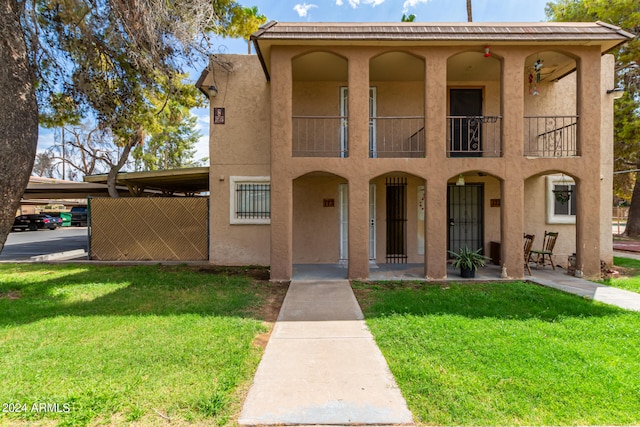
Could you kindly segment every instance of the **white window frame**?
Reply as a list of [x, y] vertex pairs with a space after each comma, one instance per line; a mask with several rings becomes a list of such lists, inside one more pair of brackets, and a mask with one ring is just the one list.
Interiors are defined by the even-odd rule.
[[230, 203], [229, 209], [230, 217], [230, 224], [235, 225], [261, 225], [270, 224], [270, 218], [238, 218], [236, 215], [236, 202], [237, 188], [238, 184], [263, 184], [267, 183], [270, 184], [270, 176], [232, 176], [229, 178], [230, 186], [230, 195], [229, 199]]
[[[546, 177], [546, 190], [547, 224], [576, 224], [576, 215], [566, 214], [555, 214], [555, 196], [553, 192], [556, 185], [575, 185], [575, 181], [571, 177], [558, 175], [551, 175]], [[576, 197], [575, 191], [571, 196], [572, 198]], [[575, 203], [573, 199], [571, 203]]]

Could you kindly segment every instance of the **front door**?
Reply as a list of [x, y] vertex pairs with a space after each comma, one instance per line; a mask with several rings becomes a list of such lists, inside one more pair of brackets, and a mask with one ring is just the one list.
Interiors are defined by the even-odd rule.
[[450, 145], [449, 149], [451, 157], [478, 157], [482, 156], [482, 137], [481, 133], [482, 129], [482, 89], [468, 89], [451, 89], [450, 92]]
[[389, 177], [386, 181], [386, 230], [387, 234], [386, 259], [386, 263], [407, 263], [407, 251], [406, 238], [407, 224], [406, 199], [407, 179], [404, 177]]
[[448, 186], [448, 216], [449, 220], [448, 229], [448, 249], [455, 252], [464, 247], [474, 250], [484, 247], [483, 242], [483, 191], [484, 189], [482, 184], [468, 184], [460, 186], [454, 184]]
[[[345, 263], [348, 259], [348, 207], [349, 201], [348, 184], [339, 184], [338, 192], [339, 194], [338, 200], [339, 210], [339, 256], [340, 262]], [[369, 259], [375, 262], [376, 258], [376, 188], [375, 184], [370, 184], [369, 189]]]

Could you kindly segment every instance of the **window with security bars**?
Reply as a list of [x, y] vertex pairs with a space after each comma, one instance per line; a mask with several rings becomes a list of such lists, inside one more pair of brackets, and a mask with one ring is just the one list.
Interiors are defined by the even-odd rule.
[[578, 195], [577, 188], [573, 179], [564, 175], [551, 175], [547, 177], [547, 215], [546, 222], [549, 224], [576, 224], [577, 201]]
[[240, 219], [266, 219], [270, 218], [270, 184], [265, 184], [247, 183], [245, 184], [237, 184], [236, 189], [236, 217]]
[[231, 195], [232, 199], [231, 208], [231, 224], [270, 224], [270, 183], [267, 177], [259, 177], [254, 181], [246, 181], [233, 177], [231, 179]]

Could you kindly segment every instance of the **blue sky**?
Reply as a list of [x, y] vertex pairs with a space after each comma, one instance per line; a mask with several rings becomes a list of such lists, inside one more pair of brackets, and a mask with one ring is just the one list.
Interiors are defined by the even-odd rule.
[[[238, 0], [244, 6], [257, 6], [260, 12], [270, 20], [282, 22], [400, 22], [403, 14], [416, 14], [416, 22], [467, 22], [466, 0], [311, 0], [307, 1], [285, 0]], [[472, 0], [473, 22], [538, 22], [547, 20], [543, 9], [549, 0]], [[208, 157], [209, 109], [198, 109], [193, 111], [198, 117], [198, 127], [202, 136], [197, 146], [196, 159]], [[246, 42], [242, 40], [226, 39], [219, 39], [213, 49], [213, 53], [236, 53], [245, 54], [247, 50]], [[44, 130], [40, 134], [39, 148], [44, 149], [53, 142], [53, 132]], [[201, 70], [193, 70], [190, 77], [195, 82]]]

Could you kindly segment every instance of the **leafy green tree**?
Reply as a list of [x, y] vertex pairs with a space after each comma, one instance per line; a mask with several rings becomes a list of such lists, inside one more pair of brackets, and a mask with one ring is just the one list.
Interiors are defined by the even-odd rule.
[[[619, 171], [640, 169], [640, 40], [637, 36], [633, 39], [613, 52], [616, 58], [616, 84], [625, 90], [625, 95], [614, 103], [614, 168]], [[616, 25], [634, 34], [640, 34], [640, 3], [636, 0], [559, 0], [554, 2], [547, 3], [546, 12], [548, 19], [556, 21], [602, 21]], [[635, 176], [628, 174], [614, 174], [614, 190], [619, 197], [628, 198], [632, 186], [630, 213], [625, 232], [627, 236], [640, 237], [640, 173], [636, 172]]]
[[[12, 224], [14, 215], [29, 178], [36, 154], [39, 115], [44, 112], [50, 123], [63, 123], [85, 116], [95, 117], [101, 127], [110, 129], [127, 156], [133, 146], [143, 142], [151, 111], [145, 94], [156, 92], [172, 97], [172, 89], [164, 90], [158, 82], [163, 78], [168, 79], [180, 71], [180, 64], [205, 57], [209, 32], [224, 34], [239, 13], [243, 13], [242, 7], [233, 0], [53, 0], [4, 0], [0, 6], [0, 133], [0, 251]], [[112, 169], [122, 166], [127, 159], [122, 157]]]
[[175, 85], [183, 93], [179, 99], [150, 98], [157, 112], [153, 115], [147, 130], [148, 137], [144, 144], [136, 146], [133, 151], [133, 158], [142, 164], [144, 170], [163, 170], [194, 165], [193, 156], [195, 152], [195, 145], [201, 136], [199, 132], [195, 129], [197, 118], [191, 114], [190, 109], [202, 105], [202, 96], [194, 86], [184, 82]]
[[403, 14], [401, 20], [401, 22], [415, 22], [416, 15], [415, 14], [411, 14], [407, 15]]
[[229, 26], [225, 28], [225, 35], [232, 37], [241, 37], [247, 41], [248, 49], [248, 54], [251, 54], [251, 49], [250, 36], [259, 29], [259, 27], [267, 21], [267, 17], [261, 14], [257, 6], [245, 7], [235, 13], [233, 18], [231, 21]]

